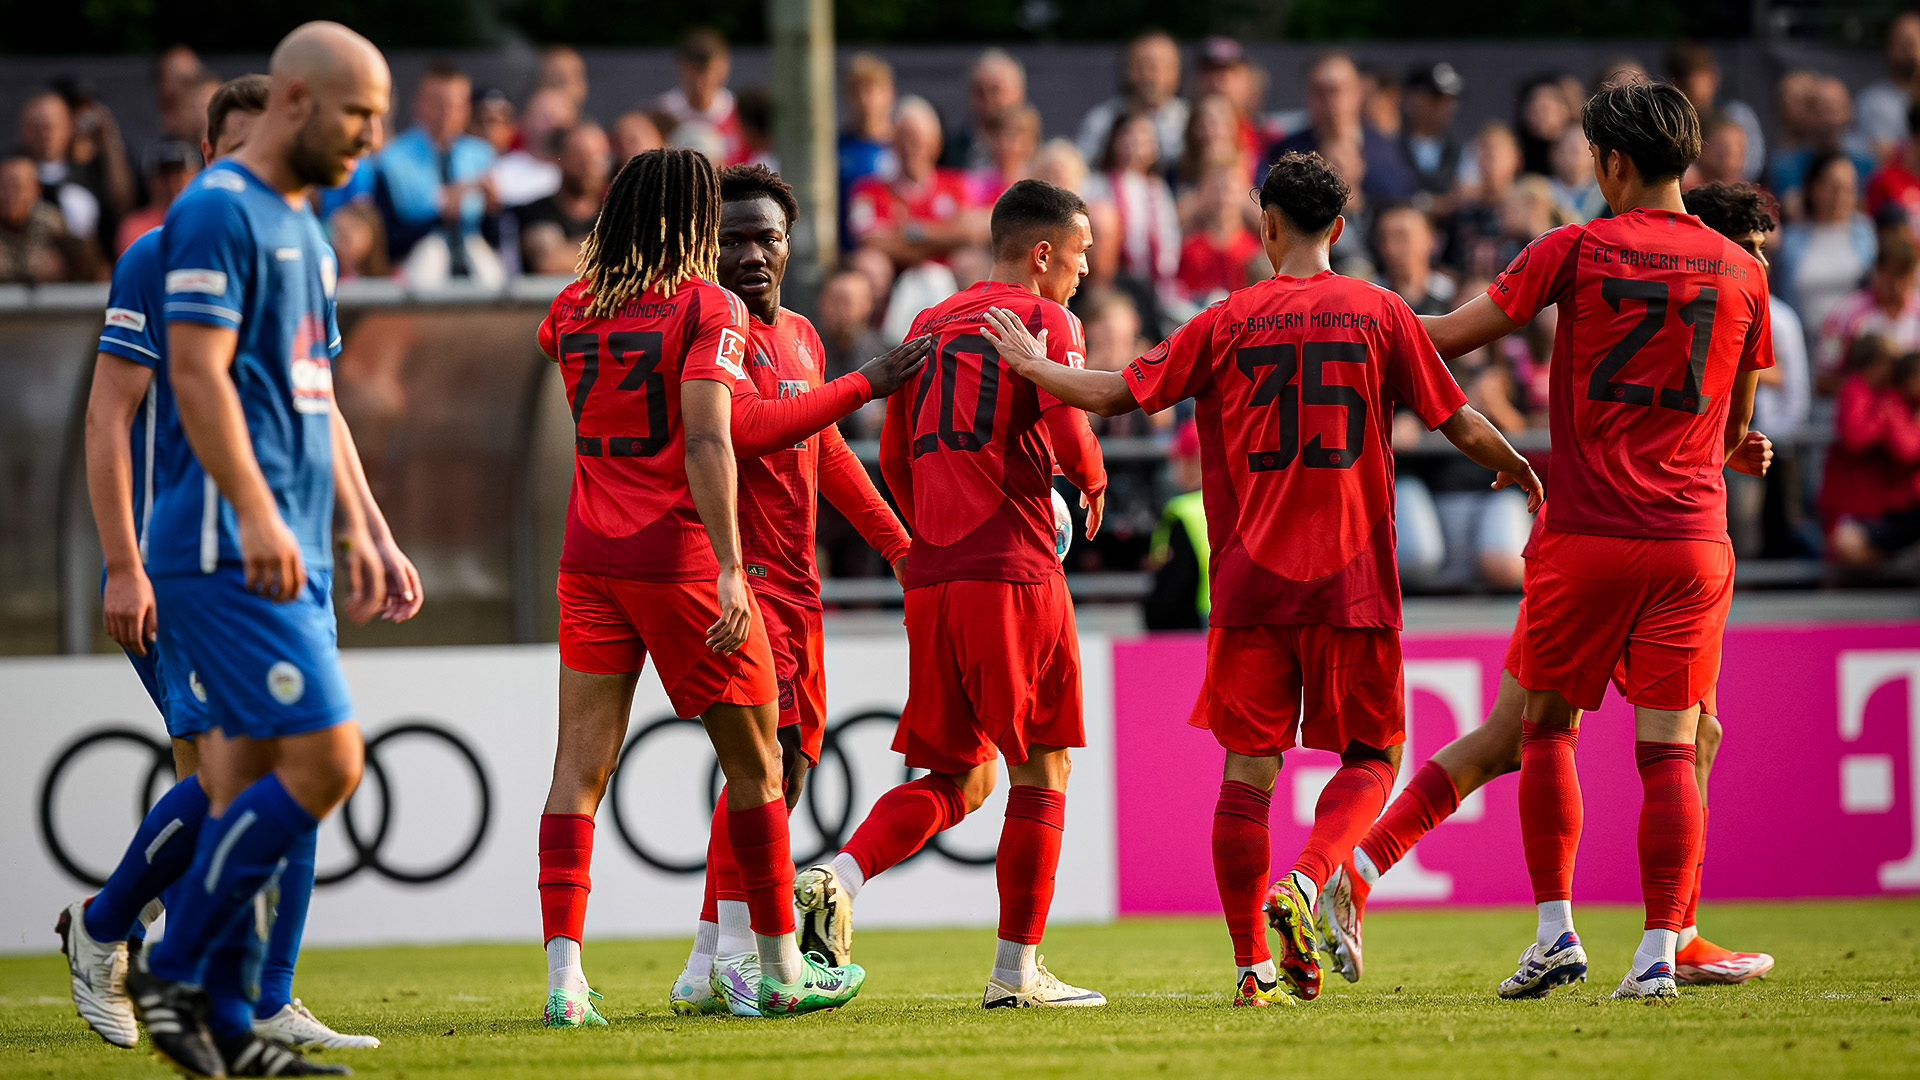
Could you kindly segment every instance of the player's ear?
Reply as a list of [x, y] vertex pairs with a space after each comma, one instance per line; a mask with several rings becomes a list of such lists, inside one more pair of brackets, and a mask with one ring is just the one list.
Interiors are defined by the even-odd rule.
[[1331, 225], [1326, 242], [1330, 246], [1337, 244], [1344, 231], [1345, 221], [1344, 215], [1337, 215]]
[[1047, 272], [1052, 251], [1052, 245], [1050, 241], [1044, 239], [1037, 242], [1031, 250], [1030, 259], [1034, 269], [1039, 273], [1043, 274]]

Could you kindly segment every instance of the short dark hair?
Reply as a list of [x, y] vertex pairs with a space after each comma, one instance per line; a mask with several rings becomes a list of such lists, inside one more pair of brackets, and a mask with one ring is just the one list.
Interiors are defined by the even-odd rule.
[[270, 94], [271, 79], [265, 74], [247, 74], [222, 83], [211, 98], [207, 108], [207, 139], [209, 144], [217, 146], [229, 115], [236, 111], [252, 113], [265, 112]]
[[800, 215], [798, 205], [791, 188], [778, 174], [761, 164], [741, 164], [723, 168], [719, 174], [721, 203], [744, 201], [760, 198], [770, 199], [781, 209], [789, 230]]
[[1326, 232], [1344, 209], [1351, 195], [1350, 186], [1319, 153], [1293, 151], [1281, 155], [1270, 167], [1260, 187], [1260, 203], [1263, 208], [1274, 208], [1301, 234], [1308, 237], [1317, 237]]
[[693, 66], [704, 68], [728, 53], [727, 41], [717, 30], [710, 27], [696, 27], [687, 31], [678, 44], [675, 59]]
[[1873, 269], [1898, 277], [1912, 273], [1920, 261], [1920, 250], [1917, 250], [1909, 228], [1880, 230]]
[[1717, 182], [1696, 187], [1684, 193], [1683, 200], [1687, 212], [1701, 219], [1704, 224], [1737, 243], [1756, 232], [1770, 232], [1776, 228], [1776, 205], [1771, 196], [1754, 184], [1741, 182]]
[[1088, 214], [1087, 205], [1079, 195], [1065, 188], [1037, 179], [1023, 179], [1011, 185], [995, 202], [991, 214], [990, 231], [992, 248], [996, 257], [1014, 258], [1024, 253], [1041, 240], [1054, 238], [1073, 225], [1076, 216]]
[[1669, 82], [1635, 81], [1606, 84], [1589, 97], [1582, 109], [1582, 126], [1587, 139], [1600, 151], [1602, 161], [1610, 152], [1621, 152], [1631, 159], [1643, 180], [1652, 182], [1681, 177], [1701, 153], [1702, 139], [1698, 115], [1689, 100]]
[[423, 71], [421, 81], [438, 80], [464, 80], [470, 78], [451, 58], [437, 57], [430, 60]]

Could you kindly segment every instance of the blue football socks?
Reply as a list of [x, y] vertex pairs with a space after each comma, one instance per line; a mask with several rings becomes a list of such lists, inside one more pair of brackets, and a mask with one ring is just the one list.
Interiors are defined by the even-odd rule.
[[317, 832], [310, 832], [289, 850], [279, 880], [271, 936], [266, 950], [254, 1015], [261, 1020], [270, 1018], [292, 1002], [292, 982], [314, 884]]
[[87, 907], [84, 922], [89, 935], [103, 944], [125, 939], [133, 932], [142, 909], [172, 885], [193, 862], [197, 841], [208, 811], [208, 799], [196, 776], [189, 776], [164, 793], [143, 819], [118, 865]]

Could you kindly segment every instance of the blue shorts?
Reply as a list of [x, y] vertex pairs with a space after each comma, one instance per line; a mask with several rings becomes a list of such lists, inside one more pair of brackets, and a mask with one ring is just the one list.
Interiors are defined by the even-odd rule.
[[291, 603], [276, 603], [247, 590], [241, 566], [222, 564], [214, 573], [159, 576], [153, 579], [159, 611], [162, 657], [189, 656], [195, 660], [186, 677], [192, 698], [191, 681], [195, 674], [206, 696], [207, 726], [217, 726], [228, 735], [262, 739], [302, 734], [334, 726], [351, 718], [353, 711], [337, 652], [337, 628], [331, 604], [329, 574], [311, 573], [305, 590]]
[[[178, 652], [172, 664], [163, 658], [158, 641], [148, 642], [146, 655], [141, 656], [128, 652], [127, 657], [162, 717], [170, 738], [191, 739], [208, 729], [206, 695], [189, 663], [178, 662]], [[102, 587], [104, 591], [105, 575], [103, 570]]]

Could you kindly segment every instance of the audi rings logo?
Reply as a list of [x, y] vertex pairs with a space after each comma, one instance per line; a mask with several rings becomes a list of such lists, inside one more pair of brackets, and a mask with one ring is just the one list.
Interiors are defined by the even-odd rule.
[[[369, 870], [397, 883], [418, 885], [440, 881], [457, 873], [475, 858], [492, 825], [492, 787], [484, 764], [466, 741], [444, 724], [409, 718], [366, 741], [363, 781], [338, 814], [352, 857], [341, 866], [321, 866], [316, 873], [316, 885], [332, 885]], [[100, 783], [90, 778], [115, 748], [147, 755], [150, 762], [132, 794], [136, 821], [145, 814], [173, 777], [172, 751], [167, 741], [132, 727], [110, 727], [89, 732], [71, 742], [54, 757], [42, 779], [37, 804], [41, 842], [57, 865], [74, 879], [96, 889], [105, 882], [107, 871], [82, 864], [58, 821], [61, 791], [66, 784]], [[412, 748], [432, 746], [451, 755], [455, 769], [468, 773], [475, 793], [467, 828], [435, 828], [431, 834], [436, 857], [424, 865], [401, 862], [387, 852], [395, 838], [398, 800], [407, 787], [398, 750], [408, 746], [407, 764], [412, 764]], [[439, 799], [437, 791], [414, 805], [442, 813], [459, 800]]]
[[[818, 766], [810, 772], [794, 815], [805, 815], [820, 837], [817, 851], [793, 850], [795, 861], [802, 866], [816, 863], [839, 851], [857, 823], [856, 808], [868, 805], [888, 788], [922, 774], [904, 766], [898, 771], [865, 776], [846, 744], [850, 732], [881, 723], [890, 733], [900, 720], [898, 711], [871, 710], [856, 713], [826, 727]], [[642, 756], [647, 745], [681, 733], [701, 733], [701, 721], [665, 715], [640, 727], [626, 742], [607, 794], [613, 825], [625, 846], [646, 865], [667, 874], [694, 875], [705, 872], [705, 855], [680, 860], [650, 845], [641, 831], [646, 822], [633, 820], [623, 810], [623, 784], [646, 784], [648, 763]], [[987, 867], [995, 862], [993, 850], [977, 853], [958, 850], [944, 833], [935, 835], [915, 857], [930, 852], [960, 866]], [[705, 816], [718, 801], [724, 780], [717, 760], [713, 760], [708, 771], [704, 803], [696, 809]], [[821, 783], [822, 778], [836, 778], [838, 783]]]

